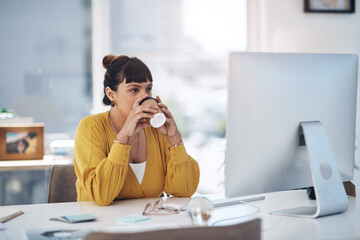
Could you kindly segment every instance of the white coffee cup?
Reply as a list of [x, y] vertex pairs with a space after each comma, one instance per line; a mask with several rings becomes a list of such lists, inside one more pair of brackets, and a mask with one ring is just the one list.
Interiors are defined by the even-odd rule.
[[[158, 128], [162, 126], [166, 121], [166, 118], [164, 113], [159, 108], [157, 113], [155, 114], [154, 114], [153, 118], [150, 119], [150, 123], [154, 128]], [[147, 97], [140, 102], [139, 105], [144, 105], [142, 104], [148, 105], [152, 105], [157, 106], [158, 102], [159, 101], [155, 98], [151, 97]], [[149, 120], [148, 119], [144, 119], [141, 121], [145, 122]]]

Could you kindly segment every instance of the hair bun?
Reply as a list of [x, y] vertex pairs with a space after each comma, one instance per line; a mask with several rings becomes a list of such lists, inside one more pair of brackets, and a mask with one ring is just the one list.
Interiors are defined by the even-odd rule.
[[124, 59], [129, 59], [129, 57], [125, 55], [121, 55], [117, 56], [110, 54], [108, 55], [106, 55], [103, 59], [103, 67], [106, 69], [108, 69], [112, 63], [113, 63], [118, 60], [122, 59], [126, 60]]
[[102, 63], [104, 68], [107, 69], [108, 69], [111, 64], [116, 57], [115, 55], [109, 54], [111, 55], [107, 55], [103, 58], [103, 62]]

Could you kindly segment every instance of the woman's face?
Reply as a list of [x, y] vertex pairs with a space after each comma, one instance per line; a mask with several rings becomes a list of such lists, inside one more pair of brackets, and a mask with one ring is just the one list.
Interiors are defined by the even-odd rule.
[[151, 97], [152, 95], [152, 90], [153, 84], [149, 80], [145, 82], [140, 83], [134, 82], [126, 83], [126, 78], [122, 83], [120, 83], [116, 92], [111, 90], [110, 88], [106, 91], [108, 92], [109, 90], [108, 98], [117, 104], [116, 105], [115, 108], [119, 109], [121, 112], [127, 116], [132, 109], [135, 100], [146, 95]]
[[17, 146], [17, 149], [19, 153], [24, 153], [25, 151], [26, 146], [25, 145], [22, 140], [20, 140]]

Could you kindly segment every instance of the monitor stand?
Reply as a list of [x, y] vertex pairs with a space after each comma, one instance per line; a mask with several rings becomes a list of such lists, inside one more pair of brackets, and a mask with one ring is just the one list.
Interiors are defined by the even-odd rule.
[[300, 122], [300, 141], [303, 134], [308, 153], [313, 183], [315, 191], [317, 206], [305, 206], [289, 209], [274, 211], [269, 214], [277, 215], [301, 217], [314, 218], [343, 212], [347, 210], [348, 206], [348, 200], [337, 165], [328, 140], [325, 129], [319, 120], [310, 122]]

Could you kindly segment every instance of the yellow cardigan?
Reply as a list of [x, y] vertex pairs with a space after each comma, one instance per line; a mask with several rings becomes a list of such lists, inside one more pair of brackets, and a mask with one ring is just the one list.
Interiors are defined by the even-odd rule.
[[98, 114], [92, 115], [83, 118], [80, 122], [78, 126], [75, 139], [74, 160], [75, 170], [77, 177], [76, 185], [78, 201], [93, 201], [100, 205], [110, 205], [115, 199], [138, 198], [144, 198], [159, 197], [163, 191], [170, 195], [187, 197], [192, 195], [196, 191], [199, 180], [199, 168], [197, 162], [187, 154], [183, 144], [179, 146], [168, 149], [170, 145], [167, 140], [166, 136], [160, 133], [157, 129], [150, 127], [145, 128], [147, 147], [147, 156], [145, 173], [140, 185], [128, 162], [129, 155], [131, 147], [117, 143], [113, 143], [116, 137], [109, 124], [108, 119], [108, 112]]

